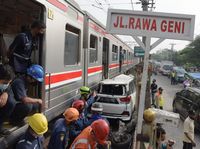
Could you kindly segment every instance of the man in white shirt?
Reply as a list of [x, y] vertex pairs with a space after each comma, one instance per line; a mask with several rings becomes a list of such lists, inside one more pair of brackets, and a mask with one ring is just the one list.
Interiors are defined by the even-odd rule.
[[196, 146], [196, 144], [194, 140], [194, 121], [196, 117], [195, 112], [193, 110], [189, 110], [188, 113], [189, 114], [187, 118], [185, 119], [184, 124], [184, 130], [183, 145], [183, 149], [191, 149]]

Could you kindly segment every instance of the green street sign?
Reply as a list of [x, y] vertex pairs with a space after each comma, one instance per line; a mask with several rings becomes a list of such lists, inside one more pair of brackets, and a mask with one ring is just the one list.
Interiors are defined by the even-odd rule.
[[144, 55], [145, 51], [139, 46], [135, 46], [134, 49], [134, 56], [137, 57], [144, 57]]

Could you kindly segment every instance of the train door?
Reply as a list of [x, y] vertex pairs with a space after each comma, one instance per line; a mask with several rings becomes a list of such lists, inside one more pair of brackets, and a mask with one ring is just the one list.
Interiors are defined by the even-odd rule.
[[102, 66], [103, 76], [102, 74], [103, 79], [107, 79], [108, 78], [109, 66], [109, 40], [107, 38], [103, 38], [103, 46], [102, 61]]
[[[6, 53], [8, 52], [7, 50], [16, 37], [19, 33], [25, 33], [30, 31], [31, 24], [36, 20], [43, 20], [44, 18], [44, 6], [32, 0], [26, 1], [28, 0], [20, 0], [19, 2], [11, 0], [7, 0], [5, 1], [1, 1], [0, 10], [1, 14], [0, 21], [0, 51], [0, 63], [4, 64], [8, 62], [8, 58]], [[42, 65], [44, 60], [42, 57], [43, 45], [43, 35], [37, 38], [32, 44], [33, 45], [31, 59], [32, 63]], [[42, 90], [40, 85], [36, 85], [38, 86], [29, 86], [32, 88], [28, 91], [32, 91], [27, 94], [33, 97], [40, 97], [42, 96], [41, 91]]]
[[119, 60], [119, 72], [123, 71], [122, 70], [122, 67], [123, 55], [122, 47], [120, 45], [120, 49]]

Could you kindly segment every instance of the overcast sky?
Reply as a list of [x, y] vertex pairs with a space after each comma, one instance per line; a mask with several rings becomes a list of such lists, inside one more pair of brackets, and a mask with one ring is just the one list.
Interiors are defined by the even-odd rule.
[[[123, 9], [132, 10], [132, 9], [139, 11], [137, 10], [142, 10], [141, 5], [142, 4], [137, 4], [135, 3], [140, 1], [138, 0], [132, 0], [133, 4], [133, 9], [131, 3], [131, 0], [75, 0], [80, 6], [82, 9], [87, 11], [91, 13], [91, 14], [105, 25], [106, 25], [107, 14], [107, 10], [110, 6], [110, 8]], [[194, 37], [200, 34], [200, 0], [154, 0], [155, 3], [153, 11], [156, 12], [176, 13], [180, 13], [187, 14], [195, 15], [195, 30]], [[176, 44], [173, 49], [179, 50], [183, 49], [186, 45], [190, 43], [191, 42], [179, 40], [165, 40], [165, 41], [155, 48], [153, 51], [154, 52], [161, 49], [167, 48], [171, 49], [171, 43], [172, 43]], [[123, 37], [123, 40], [128, 41], [135, 41], [131, 38], [129, 37]], [[97, 4], [100, 3], [102, 4]]]

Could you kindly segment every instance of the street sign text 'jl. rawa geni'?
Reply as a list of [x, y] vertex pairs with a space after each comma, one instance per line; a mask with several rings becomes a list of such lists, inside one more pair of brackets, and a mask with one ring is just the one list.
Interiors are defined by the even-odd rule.
[[107, 24], [107, 32], [117, 34], [136, 36], [141, 36], [152, 37], [169, 39], [188, 40], [192, 40], [193, 38], [194, 28], [194, 24], [195, 16], [193, 15], [175, 14], [167, 13], [149, 12], [139, 11], [119, 10], [113, 9], [109, 9], [108, 13]]

